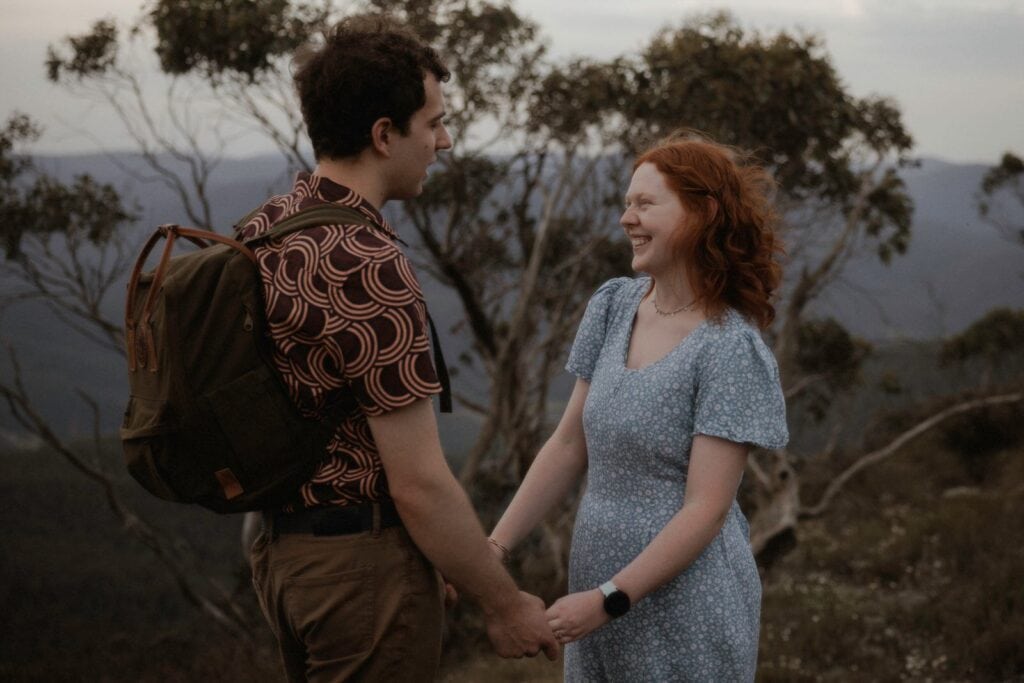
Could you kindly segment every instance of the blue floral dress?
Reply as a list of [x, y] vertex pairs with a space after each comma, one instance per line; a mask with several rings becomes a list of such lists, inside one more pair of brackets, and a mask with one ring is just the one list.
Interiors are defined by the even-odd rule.
[[[569, 589], [573, 592], [597, 588], [634, 559], [681, 508], [684, 499], [690, 450], [694, 434], [705, 434], [768, 448], [782, 447], [788, 441], [784, 403], [775, 359], [756, 329], [732, 309], [719, 322], [705, 321], [659, 361], [638, 370], [625, 367], [634, 317], [651, 280], [620, 278], [605, 283], [592, 297], [573, 346], [566, 369], [591, 383], [583, 415], [588, 455], [587, 484], [576, 519], [570, 556]], [[749, 544], [747, 521], [734, 500], [721, 531], [685, 571], [638, 603], [627, 613], [565, 649], [565, 679], [569, 682], [733, 682], [754, 680], [758, 646], [761, 585]]]

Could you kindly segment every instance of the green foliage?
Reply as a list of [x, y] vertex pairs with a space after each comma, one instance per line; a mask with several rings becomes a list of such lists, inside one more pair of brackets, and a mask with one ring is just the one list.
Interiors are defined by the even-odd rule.
[[42, 131], [26, 114], [14, 113], [8, 120], [6, 126], [0, 133], [0, 182], [2, 182], [4, 202], [9, 201], [9, 193], [15, 192], [14, 180], [32, 168], [32, 161], [30, 157], [16, 154], [16, 147], [20, 144], [37, 141]]
[[79, 81], [84, 79], [102, 76], [115, 66], [118, 54], [119, 44], [118, 40], [119, 36], [116, 25], [111, 20], [101, 20], [94, 23], [90, 32], [79, 36], [68, 36], [64, 41], [70, 53], [59, 51], [54, 45], [48, 48], [45, 64], [49, 81], [58, 82], [63, 75]]
[[1018, 210], [1024, 208], [1024, 160], [1011, 152], [1005, 152], [1002, 157], [999, 164], [989, 169], [981, 181], [980, 192], [977, 198], [977, 204], [980, 215], [995, 226], [1008, 237], [1019, 244], [1024, 245], [1024, 227], [1018, 221], [1014, 222], [996, 216], [993, 208], [997, 195], [1005, 195]]
[[98, 183], [88, 175], [78, 175], [73, 184], [68, 186], [45, 174], [38, 173], [29, 157], [16, 154], [15, 150], [18, 145], [37, 139], [40, 132], [27, 116], [14, 114], [0, 133], [0, 243], [8, 260], [21, 257], [23, 238], [30, 233], [44, 241], [54, 234], [83, 238], [96, 245], [102, 245], [120, 224], [133, 218], [122, 205], [119, 195], [111, 185]]
[[1020, 419], [1020, 406], [994, 406], [953, 417], [942, 426], [942, 433], [945, 444], [949, 449], [957, 454], [965, 470], [974, 482], [982, 482], [990, 473], [993, 457], [1000, 451], [1020, 445], [1024, 440], [1024, 423]]
[[407, 25], [440, 53], [453, 78], [446, 88], [446, 97], [449, 101], [447, 123], [457, 145], [467, 131], [486, 117], [510, 121], [522, 114], [522, 101], [526, 99], [537, 77], [545, 48], [539, 40], [539, 30], [537, 24], [517, 13], [509, 2], [490, 2], [486, 0], [367, 0], [363, 4], [370, 13], [391, 16]]
[[1000, 358], [1006, 354], [1024, 351], [1024, 309], [997, 308], [990, 311], [962, 332], [945, 342], [940, 351], [940, 362], [944, 364], [960, 363], [972, 358], [980, 358], [990, 363], [998, 363]]
[[998, 165], [988, 170], [982, 180], [981, 187], [983, 194], [990, 195], [1001, 188], [1015, 182], [1024, 175], [1024, 160], [1010, 152], [1005, 152]]
[[[878, 240], [875, 248], [877, 256], [884, 264], [889, 264], [894, 256], [905, 252], [910, 242], [910, 228], [913, 212], [913, 202], [906, 192], [905, 183], [894, 169], [886, 169], [867, 197], [867, 208], [863, 217], [865, 234]], [[891, 233], [886, 236], [886, 231], [891, 229]]]
[[605, 64], [586, 59], [577, 58], [548, 72], [539, 83], [532, 94], [529, 127], [531, 131], [546, 131], [553, 136], [570, 140], [580, 137], [582, 133], [605, 117], [620, 115], [630, 94], [626, 86], [625, 75], [628, 64], [623, 60], [614, 60]]
[[629, 94], [616, 100], [628, 126], [625, 141], [630, 149], [640, 148], [682, 126], [699, 129], [721, 141], [754, 151], [772, 171], [786, 200], [807, 208], [829, 207], [842, 216], [862, 223], [865, 234], [875, 238], [877, 253], [885, 261], [907, 249], [913, 204], [895, 169], [884, 170], [882, 179], [874, 183], [865, 203], [861, 194], [864, 170], [884, 160], [897, 166], [908, 164], [912, 140], [902, 122], [899, 110], [893, 101], [877, 97], [858, 99], [849, 94], [834, 69], [820, 39], [812, 35], [793, 35], [785, 31], [770, 35], [747, 31], [727, 12], [693, 18], [676, 29], [664, 29], [645, 48], [620, 88]]
[[148, 15], [157, 37], [156, 51], [162, 68], [167, 74], [180, 75], [196, 70], [215, 80], [226, 71], [240, 75], [252, 81], [270, 68], [273, 59], [291, 52], [309, 37], [314, 27], [323, 25], [327, 11], [304, 3], [293, 3], [288, 0], [157, 0]]
[[816, 36], [794, 37], [784, 32], [771, 37], [747, 32], [727, 13], [697, 16], [678, 28], [661, 31], [643, 50], [633, 78], [637, 97], [628, 110], [640, 145], [684, 125], [702, 130], [714, 137], [750, 149], [763, 149], [769, 162], [778, 169], [780, 183], [794, 189], [816, 185], [826, 169], [812, 166], [814, 155], [828, 164], [827, 151], [845, 138], [853, 124], [853, 112], [848, 98]]
[[815, 419], [823, 418], [835, 394], [849, 388], [859, 380], [861, 366], [873, 349], [869, 342], [853, 337], [836, 319], [830, 318], [811, 320], [801, 323], [798, 332], [798, 345], [796, 360], [801, 373], [807, 376], [819, 376], [824, 380], [811, 385], [803, 395], [803, 403]]

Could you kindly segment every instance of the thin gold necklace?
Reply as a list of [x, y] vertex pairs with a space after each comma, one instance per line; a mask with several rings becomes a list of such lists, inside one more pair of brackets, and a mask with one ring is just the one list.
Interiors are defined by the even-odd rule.
[[688, 311], [693, 309], [697, 302], [696, 300], [693, 301], [672, 311], [664, 311], [658, 307], [656, 294], [652, 299], [652, 303], [657, 314], [664, 316], [672, 316], [684, 311]]

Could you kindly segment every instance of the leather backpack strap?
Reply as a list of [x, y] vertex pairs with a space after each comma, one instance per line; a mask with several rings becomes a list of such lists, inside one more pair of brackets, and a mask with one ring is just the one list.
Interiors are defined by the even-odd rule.
[[[150, 320], [157, 295], [161, 287], [176, 239], [182, 237], [192, 242], [201, 249], [216, 243], [224, 244], [240, 252], [255, 265], [256, 261], [254, 253], [240, 242], [214, 232], [180, 226], [176, 224], [160, 225], [143, 247], [130, 276], [126, 301], [125, 325], [127, 358], [130, 372], [134, 372], [140, 365], [138, 354], [141, 346], [146, 356], [144, 364], [152, 373], [157, 371], [156, 347]], [[138, 319], [134, 317], [133, 310], [137, 288], [144, 264], [160, 237], [167, 238]]]

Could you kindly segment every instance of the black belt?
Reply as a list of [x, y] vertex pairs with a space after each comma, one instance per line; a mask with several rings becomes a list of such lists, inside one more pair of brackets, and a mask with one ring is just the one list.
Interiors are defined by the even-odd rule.
[[277, 511], [264, 511], [264, 521], [275, 536], [281, 534], [312, 534], [316, 536], [346, 535], [360, 533], [374, 529], [375, 508], [379, 512], [377, 528], [381, 529], [401, 525], [401, 520], [392, 500], [379, 503], [368, 503], [356, 506], [308, 508], [292, 513]]

